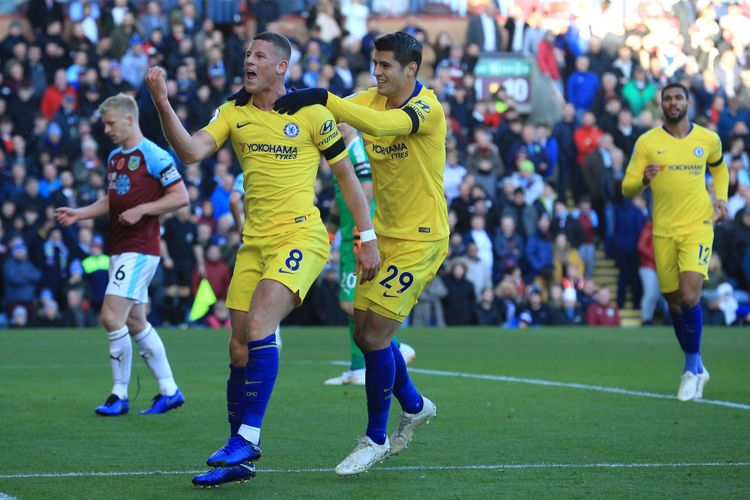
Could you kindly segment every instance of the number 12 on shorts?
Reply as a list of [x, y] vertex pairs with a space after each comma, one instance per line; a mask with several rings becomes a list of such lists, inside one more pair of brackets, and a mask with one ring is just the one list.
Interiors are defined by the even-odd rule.
[[710, 247], [700, 244], [698, 245], [699, 249], [698, 258], [699, 265], [703, 266], [708, 265], [710, 258], [712, 249]]

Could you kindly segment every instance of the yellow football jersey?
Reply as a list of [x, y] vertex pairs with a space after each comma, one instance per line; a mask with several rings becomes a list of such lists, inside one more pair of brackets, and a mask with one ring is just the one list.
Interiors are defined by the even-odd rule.
[[274, 111], [264, 111], [254, 106], [251, 97], [248, 103], [240, 106], [235, 100], [222, 104], [216, 111], [210, 122], [203, 129], [213, 137], [219, 148], [229, 138], [240, 163], [244, 176], [246, 218], [242, 234], [248, 236], [259, 236], [283, 233], [291, 229], [320, 222], [320, 213], [314, 203], [314, 187], [321, 151], [330, 163], [336, 163], [347, 156], [346, 146], [330, 112], [323, 106], [306, 107], [293, 116], [279, 114]]
[[377, 233], [391, 238], [424, 241], [431, 241], [449, 237], [446, 202], [443, 185], [443, 173], [445, 166], [445, 148], [446, 122], [442, 107], [434, 93], [417, 83], [415, 93], [398, 109], [386, 110], [387, 97], [379, 95], [374, 87], [346, 99], [341, 99], [329, 93], [326, 105], [339, 122], [345, 122], [362, 131], [367, 153], [372, 166], [373, 190], [376, 206], [373, 223]]
[[637, 141], [622, 184], [622, 192], [627, 197], [633, 197], [645, 189], [642, 182], [644, 168], [650, 164], [658, 165], [660, 171], [650, 183], [654, 199], [653, 219], [655, 236], [671, 236], [689, 233], [701, 228], [713, 226], [713, 205], [706, 187], [706, 166], [710, 167], [718, 199], [727, 201], [728, 191], [728, 172], [723, 160], [721, 143], [717, 134], [705, 128], [691, 123], [691, 130], [685, 138], [676, 138], [663, 127], [654, 128], [642, 135]]

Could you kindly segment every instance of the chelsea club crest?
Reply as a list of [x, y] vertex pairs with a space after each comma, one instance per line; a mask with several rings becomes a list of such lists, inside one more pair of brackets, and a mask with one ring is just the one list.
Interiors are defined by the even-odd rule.
[[293, 138], [299, 135], [300, 129], [300, 127], [295, 123], [288, 123], [284, 126], [283, 131], [286, 136], [290, 138]]
[[703, 156], [704, 152], [703, 148], [699, 146], [693, 150], [695, 156], [699, 158]]

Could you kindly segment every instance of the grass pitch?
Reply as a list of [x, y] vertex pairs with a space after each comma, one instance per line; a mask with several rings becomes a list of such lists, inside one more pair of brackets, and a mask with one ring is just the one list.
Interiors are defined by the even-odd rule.
[[[284, 329], [280, 374], [263, 427], [263, 456], [256, 479], [207, 491], [194, 488], [189, 481], [193, 474], [205, 470], [204, 459], [226, 439], [225, 384], [227, 373], [226, 332], [203, 330], [160, 330], [179, 386], [188, 399], [185, 407], [161, 416], [140, 416], [136, 411], [148, 407], [157, 386], [135, 350], [130, 415], [114, 418], [96, 417], [92, 409], [106, 399], [111, 383], [105, 333], [99, 330], [0, 331], [0, 494], [20, 498], [234, 498], [238, 497], [327, 498], [670, 497], [750, 498], [750, 337], [745, 329], [707, 330], [704, 334], [704, 359], [713, 376], [704, 393], [707, 403], [680, 403], [674, 399], [683, 362], [671, 329], [661, 328], [629, 330], [563, 329], [512, 331], [493, 329], [407, 329], [400, 336], [418, 351], [412, 374], [416, 386], [438, 404], [438, 418], [418, 430], [408, 449], [358, 477], [337, 478], [331, 469], [351, 450], [365, 426], [365, 399], [363, 387], [324, 387], [321, 382], [346, 368], [331, 362], [349, 359], [345, 329]], [[389, 430], [395, 426], [399, 404], [394, 400]], [[142, 388], [134, 401], [138, 376]]]

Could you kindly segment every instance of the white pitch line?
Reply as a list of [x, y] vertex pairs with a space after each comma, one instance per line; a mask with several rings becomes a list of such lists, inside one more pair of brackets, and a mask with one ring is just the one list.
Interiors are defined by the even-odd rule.
[[[525, 378], [498, 375], [478, 374], [459, 372], [413, 368], [409, 368], [410, 372], [423, 374], [458, 378], [462, 378], [508, 382], [577, 389], [649, 398], [674, 400], [676, 396], [649, 392], [630, 390], [621, 388], [590, 385], [575, 383], [569, 383], [539, 379]], [[693, 402], [699, 403], [727, 407], [744, 410], [750, 410], [750, 405], [746, 404], [719, 400], [700, 399]], [[339, 361], [335, 361], [331, 364], [340, 365], [349, 365], [349, 362]]]
[[[737, 467], [750, 467], [750, 462], [697, 462], [695, 463], [591, 463], [587, 464], [555, 463], [469, 465], [459, 466], [407, 466], [377, 467], [372, 471], [399, 472], [429, 471], [494, 470], [555, 469], [643, 469], [666, 468], [686, 468], [703, 467], [714, 468]], [[195, 470], [167, 471], [162, 470], [146, 471], [75, 472], [55, 473], [0, 474], [0, 479], [55, 478], [86, 477], [109, 477], [132, 476], [161, 475], [185, 475], [202, 473], [204, 470]], [[284, 474], [327, 473], [335, 472], [333, 468], [300, 468], [298, 469], [258, 469], [258, 473]]]

